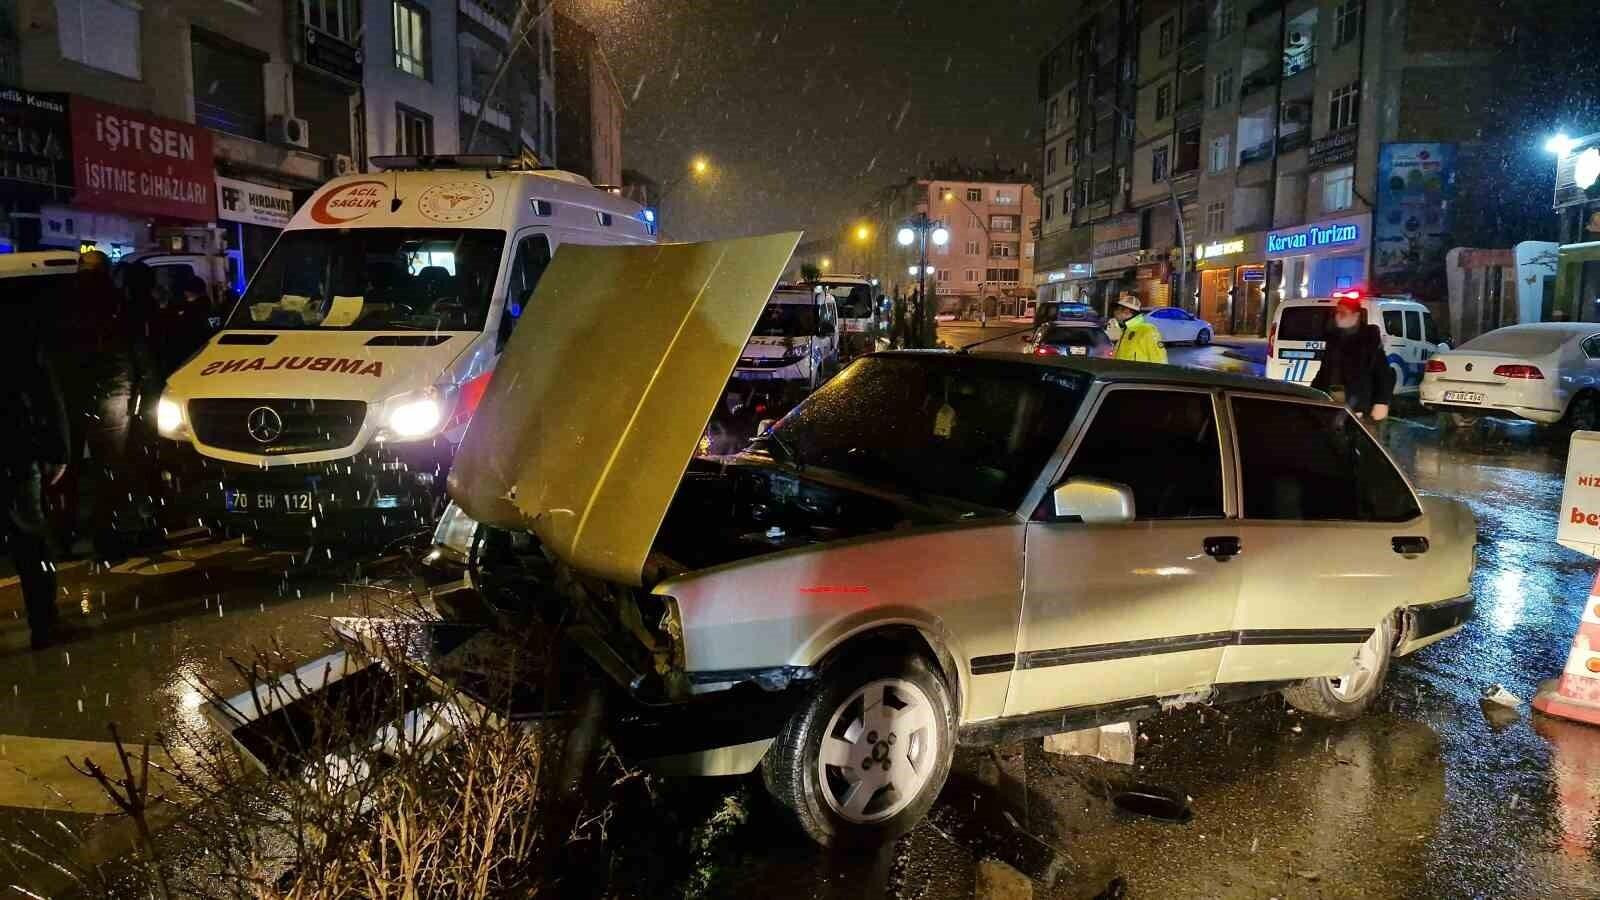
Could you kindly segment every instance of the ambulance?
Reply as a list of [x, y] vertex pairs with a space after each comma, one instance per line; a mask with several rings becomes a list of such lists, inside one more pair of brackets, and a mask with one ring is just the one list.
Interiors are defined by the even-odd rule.
[[[219, 332], [169, 379], [157, 406], [158, 433], [185, 446], [182, 463], [168, 468], [183, 484], [176, 492], [205, 520], [242, 533], [330, 539], [429, 523], [443, 504], [444, 477], [498, 357], [551, 257], [562, 244], [649, 244], [657, 242], [654, 212], [568, 172], [528, 167], [496, 156], [374, 157], [377, 173], [340, 177], [323, 186], [298, 210], [259, 267]], [[572, 352], [604, 352], [599, 345]]]

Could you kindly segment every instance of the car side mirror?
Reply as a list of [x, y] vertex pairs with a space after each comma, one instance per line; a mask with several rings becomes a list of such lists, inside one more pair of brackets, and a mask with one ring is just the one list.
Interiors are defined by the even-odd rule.
[[1055, 487], [1052, 492], [1052, 506], [1053, 518], [1059, 521], [1078, 521], [1088, 524], [1107, 524], [1129, 522], [1135, 519], [1135, 505], [1132, 489], [1124, 484], [1089, 478], [1073, 478]]

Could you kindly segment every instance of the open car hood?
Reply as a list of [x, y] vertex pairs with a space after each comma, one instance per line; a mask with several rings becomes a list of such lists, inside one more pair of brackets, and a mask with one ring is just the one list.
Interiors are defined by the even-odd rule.
[[563, 244], [541, 280], [501, 358], [456, 457], [449, 479], [450, 495], [472, 519], [494, 527], [529, 530], [552, 552], [581, 572], [636, 586], [661, 522], [726, 383], [801, 235], [792, 232], [760, 237], [687, 244], [600, 247]]

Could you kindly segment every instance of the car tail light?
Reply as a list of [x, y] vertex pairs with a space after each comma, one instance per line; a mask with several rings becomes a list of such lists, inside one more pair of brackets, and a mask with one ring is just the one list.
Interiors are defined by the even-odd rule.
[[1536, 366], [1521, 364], [1509, 364], [1499, 366], [1494, 369], [1494, 375], [1504, 378], [1513, 379], [1544, 380], [1544, 376], [1541, 370]]
[[1270, 360], [1274, 355], [1275, 340], [1277, 328], [1277, 323], [1275, 322], [1270, 326], [1267, 338], [1267, 355]]
[[1054, 347], [1044, 344], [1036, 344], [1034, 351], [1034, 355], [1062, 355]]
[[1430, 358], [1427, 362], [1425, 368], [1425, 372], [1430, 373], [1442, 373], [1447, 371], [1447, 366], [1443, 361], [1436, 358]]

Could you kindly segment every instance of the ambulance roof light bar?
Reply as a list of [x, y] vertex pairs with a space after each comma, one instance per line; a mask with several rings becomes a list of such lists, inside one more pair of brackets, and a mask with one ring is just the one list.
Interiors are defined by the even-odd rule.
[[439, 169], [491, 170], [533, 170], [550, 168], [545, 166], [530, 165], [528, 160], [497, 154], [456, 154], [452, 155], [390, 155], [369, 157], [369, 161], [379, 170], [390, 171], [432, 170]]

